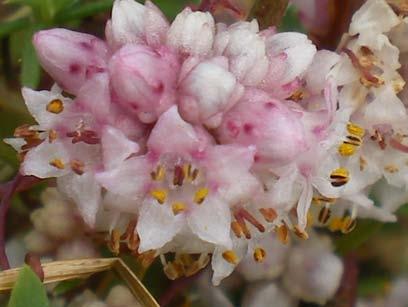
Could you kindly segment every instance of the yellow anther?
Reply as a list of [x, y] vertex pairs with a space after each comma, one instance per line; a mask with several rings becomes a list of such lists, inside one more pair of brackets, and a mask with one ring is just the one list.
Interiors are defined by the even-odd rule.
[[354, 154], [357, 148], [355, 145], [346, 143], [342, 143], [338, 148], [338, 153], [342, 156], [350, 156]]
[[151, 196], [157, 200], [159, 204], [164, 204], [167, 198], [168, 193], [167, 190], [163, 189], [155, 189], [150, 192]]
[[61, 113], [64, 109], [64, 107], [63, 102], [59, 99], [55, 99], [53, 100], [47, 104], [46, 109], [48, 112], [52, 113], [57, 114]]
[[200, 188], [195, 194], [194, 198], [194, 202], [198, 204], [202, 204], [209, 193], [209, 189], [207, 188]]
[[398, 78], [393, 80], [392, 81], [392, 85], [395, 93], [397, 94], [402, 91], [406, 83], [405, 82], [402, 78]]
[[60, 159], [54, 159], [50, 161], [49, 164], [54, 167], [58, 169], [64, 169], [65, 167], [65, 166], [64, 162]]
[[283, 244], [287, 244], [289, 241], [289, 232], [287, 227], [286, 224], [282, 224], [284, 225], [278, 226], [276, 230], [278, 238]]
[[341, 224], [341, 231], [343, 234], [347, 234], [354, 230], [354, 229], [356, 226], [356, 220], [350, 217], [351, 216], [347, 216], [343, 218]]
[[341, 218], [337, 217], [334, 217], [330, 222], [328, 227], [330, 231], [334, 231], [333, 232], [341, 230], [343, 226], [343, 222]]
[[157, 167], [156, 174], [156, 179], [154, 180], [160, 181], [164, 179], [165, 177], [166, 172], [164, 167], [160, 165]]
[[113, 229], [110, 235], [110, 239], [108, 243], [108, 247], [113, 254], [118, 255], [120, 252], [120, 233], [118, 229]]
[[392, 174], [398, 172], [399, 170], [399, 169], [396, 165], [392, 165], [393, 164], [389, 165], [386, 165], [384, 168], [384, 170]]
[[259, 247], [255, 249], [254, 252], [253, 256], [255, 261], [259, 263], [263, 262], [265, 258], [266, 254], [265, 250], [262, 248]]
[[172, 204], [172, 208], [174, 215], [176, 215], [186, 210], [186, 205], [182, 202], [176, 202]]
[[56, 131], [52, 129], [49, 132], [48, 138], [49, 142], [50, 143], [54, 142], [57, 139], [58, 135]]
[[314, 218], [311, 212], [308, 212], [307, 215], [307, 227], [308, 227], [312, 226], [314, 222]]
[[243, 230], [241, 226], [237, 221], [233, 221], [232, 223], [231, 221], [231, 228], [237, 238], [241, 238], [241, 237], [243, 234]]
[[231, 250], [226, 250], [228, 251], [223, 252], [222, 256], [228, 263], [236, 265], [238, 262], [238, 257], [235, 252]]
[[319, 222], [323, 224], [326, 224], [330, 217], [331, 213], [330, 209], [329, 208], [325, 206], [320, 211], [318, 217]]
[[158, 165], [155, 172], [154, 170], [151, 174], [152, 179], [156, 181], [160, 181], [164, 179], [166, 174], [166, 171], [164, 167], [160, 165]]
[[334, 170], [333, 170], [330, 176], [332, 186], [337, 187], [343, 186], [344, 185], [349, 181], [350, 177], [349, 172], [347, 169], [343, 168], [338, 168]]
[[191, 179], [191, 164], [184, 164], [183, 167], [183, 171], [185, 178], [190, 179]]
[[364, 137], [365, 133], [365, 129], [357, 125], [352, 123], [348, 123], [347, 125], [347, 129], [348, 133], [353, 134], [351, 135], [357, 136], [361, 138]]
[[304, 230], [300, 229], [299, 226], [294, 226], [293, 232], [294, 230], [295, 235], [304, 240], [307, 240], [309, 237], [308, 233]]

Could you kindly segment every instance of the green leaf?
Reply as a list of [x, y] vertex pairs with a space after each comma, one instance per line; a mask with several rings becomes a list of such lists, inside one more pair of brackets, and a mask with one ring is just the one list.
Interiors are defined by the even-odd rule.
[[188, 5], [191, 4], [196, 4], [200, 3], [200, 0], [171, 0], [173, 1], [165, 0], [153, 0], [153, 1], [163, 12], [169, 19], [172, 19]]
[[29, 18], [25, 17], [24, 18], [20, 18], [15, 20], [3, 22], [0, 23], [0, 38], [6, 37], [7, 36], [14, 32], [21, 30], [27, 27], [30, 23]]
[[22, 85], [35, 89], [39, 85], [41, 74], [41, 70], [40, 66], [34, 47], [32, 43], [32, 36], [35, 31], [28, 31], [25, 37], [23, 44], [22, 56], [21, 77], [21, 81]]
[[11, 297], [9, 302], [8, 307], [48, 307], [49, 305], [48, 299], [46, 293], [45, 287], [34, 272], [33, 272], [29, 266], [25, 265], [21, 270], [11, 293]]
[[55, 19], [59, 22], [66, 22], [74, 20], [79, 20], [103, 12], [110, 11], [113, 4], [113, 0], [102, 0], [100, 1], [95, 1], [88, 3], [78, 5], [71, 8], [58, 14]]
[[287, 9], [282, 21], [280, 28], [279, 26], [279, 31], [284, 32], [292, 32], [290, 31], [306, 33], [305, 29], [301, 23], [299, 19], [298, 11], [295, 6], [291, 5], [287, 8]]
[[336, 241], [335, 239], [335, 245], [338, 253], [344, 255], [351, 251], [356, 249], [369, 239], [369, 238], [380, 230], [384, 224], [380, 222], [372, 220], [358, 220], [356, 228], [350, 233], [345, 235], [340, 236]]
[[54, 289], [54, 291], [55, 295], [59, 296], [64, 295], [69, 292], [73, 290], [82, 285], [85, 281], [82, 279], [71, 279], [73, 280], [68, 280], [60, 282]]

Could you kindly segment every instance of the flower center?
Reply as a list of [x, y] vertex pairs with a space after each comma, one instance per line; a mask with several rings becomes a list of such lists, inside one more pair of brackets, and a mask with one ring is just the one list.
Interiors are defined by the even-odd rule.
[[206, 185], [206, 179], [205, 172], [201, 169], [188, 162], [184, 163], [177, 162], [179, 163], [160, 163], [152, 170], [151, 175], [153, 182], [152, 188], [150, 190], [150, 196], [155, 199], [159, 205], [170, 205], [174, 214], [177, 215], [190, 209], [194, 206], [203, 204], [210, 192], [209, 188]]

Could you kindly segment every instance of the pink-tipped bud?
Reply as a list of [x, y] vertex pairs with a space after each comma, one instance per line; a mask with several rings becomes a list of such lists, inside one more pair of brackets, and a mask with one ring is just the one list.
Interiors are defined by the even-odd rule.
[[59, 28], [55, 29], [40, 31], [34, 35], [33, 43], [42, 66], [63, 89], [73, 94], [77, 94], [79, 88], [83, 85], [84, 81], [92, 77], [94, 73], [105, 71], [108, 55], [108, 51], [105, 43], [101, 40], [93, 36]]
[[142, 122], [148, 123], [153, 122], [165, 111], [175, 103], [175, 91], [179, 67], [179, 63], [177, 57], [167, 49], [163, 48], [156, 51], [147, 46], [139, 45], [127, 45], [118, 51], [113, 57], [109, 66], [113, 90], [120, 104], [127, 110], [136, 114]]
[[256, 157], [258, 162], [264, 162], [282, 165], [291, 162], [296, 156], [307, 148], [306, 141], [305, 130], [298, 115], [281, 102], [272, 98], [264, 92], [256, 90], [248, 90], [239, 102], [224, 117], [223, 123], [218, 130], [221, 142], [230, 143], [237, 143], [245, 145], [255, 145], [257, 150]]

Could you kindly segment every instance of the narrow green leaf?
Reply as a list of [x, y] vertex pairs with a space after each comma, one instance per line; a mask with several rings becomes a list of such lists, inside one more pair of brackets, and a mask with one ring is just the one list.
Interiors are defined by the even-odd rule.
[[21, 80], [22, 85], [35, 89], [39, 85], [41, 73], [41, 70], [34, 47], [32, 43], [32, 36], [35, 31], [28, 31], [28, 33], [26, 34], [22, 52]]
[[29, 23], [30, 23], [29, 18], [25, 17], [24, 18], [20, 18], [15, 20], [3, 22], [0, 23], [0, 38], [6, 37], [7, 36], [14, 32], [21, 30], [27, 27], [28, 27]]
[[8, 307], [48, 307], [49, 305], [48, 299], [46, 293], [45, 287], [34, 272], [33, 272], [29, 266], [25, 265], [20, 272], [17, 280], [15, 284], [11, 293], [11, 297], [9, 302]]
[[65, 11], [61, 12], [57, 15], [55, 19], [59, 22], [66, 22], [74, 20], [79, 20], [102, 12], [106, 12], [111, 10], [113, 4], [113, 0], [103, 0], [99, 1], [96, 1], [75, 6]]

